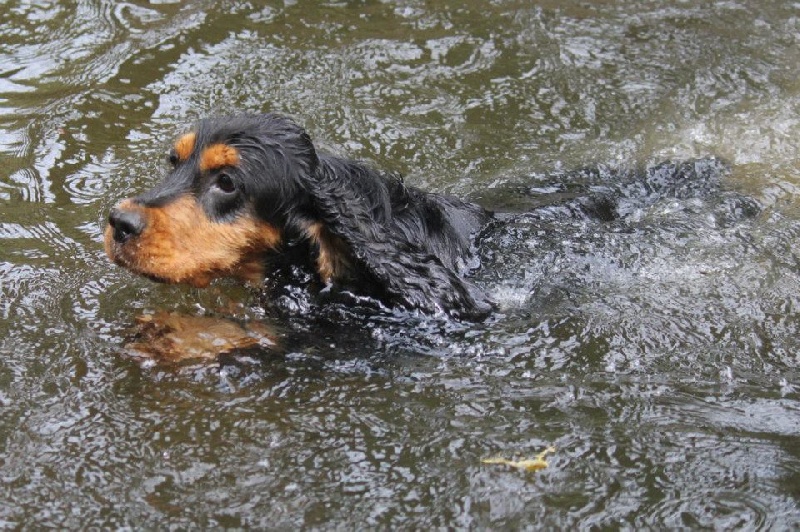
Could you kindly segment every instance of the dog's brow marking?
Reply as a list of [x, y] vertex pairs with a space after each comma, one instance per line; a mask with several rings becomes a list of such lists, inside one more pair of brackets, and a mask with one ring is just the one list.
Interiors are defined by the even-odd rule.
[[196, 134], [192, 132], [182, 135], [175, 143], [174, 148], [177, 156], [180, 161], [184, 161], [188, 159], [195, 147]]
[[200, 170], [212, 170], [221, 168], [227, 166], [234, 166], [238, 164], [240, 159], [239, 153], [237, 149], [227, 144], [214, 144], [205, 148], [202, 153], [200, 164]]

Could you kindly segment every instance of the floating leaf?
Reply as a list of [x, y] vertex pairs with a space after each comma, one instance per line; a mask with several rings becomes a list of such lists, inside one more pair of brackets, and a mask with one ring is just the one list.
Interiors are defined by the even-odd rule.
[[534, 457], [533, 459], [525, 459], [517, 461], [507, 459], [499, 457], [482, 459], [482, 464], [495, 464], [504, 465], [528, 471], [537, 471], [548, 467], [549, 463], [543, 459], [547, 454], [555, 452], [555, 447], [549, 447]]

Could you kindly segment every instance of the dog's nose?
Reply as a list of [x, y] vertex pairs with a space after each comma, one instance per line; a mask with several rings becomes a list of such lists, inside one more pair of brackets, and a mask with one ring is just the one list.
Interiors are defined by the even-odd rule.
[[131, 238], [139, 235], [145, 227], [145, 221], [140, 213], [133, 211], [124, 210], [117, 208], [113, 208], [110, 213], [108, 222], [113, 230], [113, 239], [120, 244], [124, 243]]

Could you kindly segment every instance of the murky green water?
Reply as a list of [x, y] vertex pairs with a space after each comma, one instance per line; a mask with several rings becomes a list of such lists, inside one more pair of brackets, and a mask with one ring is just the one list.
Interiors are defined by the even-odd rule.
[[[83, 2], [3, 2], [0, 11], [0, 527], [357, 527], [639, 527], [790, 528], [800, 526], [800, 258], [796, 252], [800, 226], [800, 3], [751, 0], [708, 2], [663, 1], [333, 2]], [[497, 315], [482, 325], [451, 323], [424, 318], [348, 315], [346, 307], [318, 313], [266, 314], [245, 291], [225, 282], [205, 292], [150, 284], [108, 264], [101, 250], [101, 224], [112, 203], [157, 182], [168, 140], [197, 117], [238, 110], [287, 112], [306, 125], [320, 146], [406, 174], [411, 183], [476, 199], [498, 208], [524, 210], [558, 187], [614, 186], [618, 173], [642, 164], [715, 155], [732, 165], [720, 191], [701, 196], [631, 204], [626, 218], [609, 222], [528, 214], [486, 236], [477, 280], [501, 304]], [[263, 322], [281, 335], [283, 348], [210, 367], [142, 366], [121, 351], [136, 315], [161, 309]], [[530, 473], [481, 464], [484, 457], [530, 458], [551, 444], [557, 448], [546, 470]], [[758, 201], [760, 212], [743, 212], [742, 196]], [[603, 168], [600, 174], [570, 172], [580, 168]]]

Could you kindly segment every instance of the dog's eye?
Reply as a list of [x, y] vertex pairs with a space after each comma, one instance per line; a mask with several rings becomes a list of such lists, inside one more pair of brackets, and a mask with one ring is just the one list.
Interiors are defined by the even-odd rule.
[[235, 191], [236, 187], [234, 181], [227, 173], [222, 173], [217, 176], [216, 185], [218, 189], [225, 193], [229, 194]]
[[168, 163], [172, 166], [177, 166], [178, 162], [179, 162], [179, 158], [176, 151], [173, 149], [168, 153], [167, 158]]

